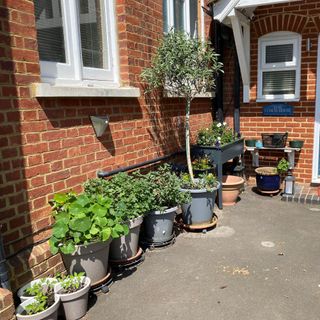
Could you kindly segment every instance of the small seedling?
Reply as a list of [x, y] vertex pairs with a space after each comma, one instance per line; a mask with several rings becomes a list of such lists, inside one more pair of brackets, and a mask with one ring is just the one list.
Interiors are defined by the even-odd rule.
[[77, 291], [84, 287], [84, 279], [85, 273], [83, 272], [79, 272], [81, 273], [74, 273], [73, 275], [63, 276], [61, 278], [61, 284], [63, 293], [72, 293]]

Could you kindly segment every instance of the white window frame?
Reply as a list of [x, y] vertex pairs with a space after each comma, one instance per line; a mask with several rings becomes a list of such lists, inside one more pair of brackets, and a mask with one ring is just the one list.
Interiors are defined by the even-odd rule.
[[[301, 35], [297, 33], [291, 32], [276, 32], [265, 35], [259, 38], [258, 43], [258, 85], [257, 102], [276, 101], [299, 101], [300, 97], [301, 66]], [[284, 71], [287, 70], [296, 70], [295, 94], [271, 95], [263, 95], [263, 73], [273, 71]], [[265, 63], [266, 53], [266, 47], [272, 45], [280, 45], [282, 44], [293, 44], [293, 60], [288, 62], [280, 63]]]
[[119, 68], [117, 44], [117, 37], [115, 28], [116, 24], [115, 19], [114, 0], [102, 0], [103, 23], [105, 24], [103, 39], [105, 43], [108, 54], [108, 69], [84, 67], [82, 61], [80, 28], [78, 15], [79, 9], [77, 0], [61, 0], [61, 6], [65, 47], [66, 63], [61, 63], [45, 61], [40, 61], [41, 79], [44, 82], [56, 85], [76, 85], [114, 87], [119, 87]]
[[[166, 19], [168, 26], [168, 30], [170, 30], [175, 27], [174, 26], [174, 0], [163, 0], [166, 1], [166, 2], [168, 10], [168, 15], [167, 17], [163, 17], [163, 19]], [[183, 8], [184, 18], [184, 31], [189, 34], [191, 29], [190, 26], [190, 0], [184, 0]], [[204, 36], [204, 15], [201, 9], [200, 13], [198, 10], [198, 20], [200, 20], [200, 27], [197, 28], [199, 38], [203, 38]], [[204, 3], [203, 0], [200, 0], [202, 7]], [[198, 1], [197, 0], [199, 6], [199, 0]]]

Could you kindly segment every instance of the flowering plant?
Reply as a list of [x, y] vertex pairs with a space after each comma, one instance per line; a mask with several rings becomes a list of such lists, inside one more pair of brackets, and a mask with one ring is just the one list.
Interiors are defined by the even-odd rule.
[[207, 146], [214, 146], [219, 147], [222, 145], [232, 142], [236, 140], [236, 136], [234, 135], [233, 130], [229, 127], [228, 126], [226, 122], [220, 123], [222, 122], [213, 122], [212, 126], [211, 127], [199, 130], [197, 138], [197, 143], [198, 145]]

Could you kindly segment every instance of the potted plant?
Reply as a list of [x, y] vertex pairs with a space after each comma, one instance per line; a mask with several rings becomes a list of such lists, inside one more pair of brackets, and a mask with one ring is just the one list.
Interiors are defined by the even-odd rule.
[[195, 177], [199, 177], [199, 175], [207, 174], [210, 173], [214, 173], [215, 168], [211, 161], [207, 155], [206, 155], [202, 157], [197, 157], [196, 159], [192, 161], [192, 165], [194, 174]]
[[49, 283], [48, 285], [34, 286], [32, 294], [34, 294], [34, 296], [26, 300], [20, 304], [16, 310], [16, 316], [18, 320], [56, 320], [58, 316], [58, 310], [60, 303], [60, 297], [54, 293], [53, 284]]
[[55, 194], [52, 202], [53, 210], [53, 214], [55, 221], [52, 231], [52, 236], [49, 241], [51, 252], [54, 254], [61, 252], [65, 266], [69, 274], [76, 272], [85, 272], [94, 284], [104, 279], [108, 272], [108, 265], [109, 247], [113, 238], [117, 238], [128, 233], [128, 228], [121, 224], [121, 218], [117, 216], [115, 212], [111, 210], [112, 199], [101, 195], [92, 196], [85, 194], [76, 195], [78, 194], [72, 192], [61, 194]]
[[151, 210], [151, 192], [150, 186], [145, 179], [142, 179], [142, 175], [137, 171], [130, 175], [123, 173], [119, 173], [111, 178], [110, 180], [100, 179], [92, 179], [85, 184], [85, 192], [88, 194], [101, 194], [112, 199], [111, 210], [113, 210], [118, 217], [121, 217], [122, 222], [129, 230], [128, 234], [122, 236], [112, 241], [110, 248], [110, 259], [114, 261], [123, 262], [136, 256], [138, 252], [138, 247], [140, 228], [143, 221], [143, 216]]
[[276, 167], [261, 167], [256, 169], [255, 168], [256, 176], [256, 181], [258, 190], [262, 193], [270, 193], [272, 194], [278, 192], [280, 188], [280, 176], [278, 172]]
[[42, 287], [46, 286], [53, 285], [57, 282], [56, 278], [52, 277], [48, 277], [46, 278], [42, 278], [33, 280], [22, 287], [17, 291], [17, 295], [21, 302], [23, 302], [35, 296], [39, 291]]
[[146, 215], [144, 219], [144, 236], [147, 242], [157, 244], [168, 242], [173, 238], [173, 230], [174, 220], [178, 206], [189, 201], [189, 193], [181, 193], [181, 181], [171, 170], [170, 166], [167, 164], [162, 166], [157, 170], [149, 172], [144, 178], [149, 184], [152, 190], [152, 203], [151, 205], [153, 210]]
[[59, 296], [63, 307], [64, 315], [66, 320], [74, 320], [82, 318], [86, 314], [87, 310], [88, 302], [89, 291], [91, 283], [90, 278], [85, 276], [83, 272], [81, 273], [75, 273], [72, 275], [62, 276], [58, 277], [59, 281], [54, 288], [55, 293]]
[[182, 182], [182, 192], [191, 192], [191, 201], [187, 202], [182, 205], [182, 212], [183, 220], [184, 224], [193, 226], [197, 225], [210, 224], [213, 218], [213, 211], [217, 190], [220, 186], [220, 184], [212, 173], [201, 175], [198, 179], [191, 180], [190, 175], [184, 173], [181, 178]]
[[235, 204], [236, 204], [237, 201], [240, 193], [243, 188], [244, 184], [244, 180], [242, 177], [230, 175], [224, 175], [222, 178], [222, 197], [223, 205], [227, 206], [231, 206]]
[[219, 71], [222, 71], [222, 64], [218, 60], [218, 56], [214, 51], [210, 43], [194, 38], [189, 37], [186, 33], [171, 30], [163, 38], [152, 61], [151, 67], [144, 69], [141, 75], [142, 79], [147, 83], [147, 92], [157, 89], [164, 89], [171, 95], [181, 97], [185, 100], [186, 111], [185, 124], [185, 145], [188, 170], [192, 183], [194, 180], [190, 147], [190, 116], [191, 104], [194, 98], [199, 94], [208, 92], [215, 88], [215, 77]]

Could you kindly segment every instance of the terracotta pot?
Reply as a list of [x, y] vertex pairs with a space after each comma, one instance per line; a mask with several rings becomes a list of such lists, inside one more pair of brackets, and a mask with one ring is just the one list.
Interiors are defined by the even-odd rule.
[[223, 205], [226, 206], [231, 206], [236, 204], [239, 195], [241, 190], [243, 187], [244, 183], [244, 179], [238, 176], [227, 175], [222, 177], [222, 197]]

